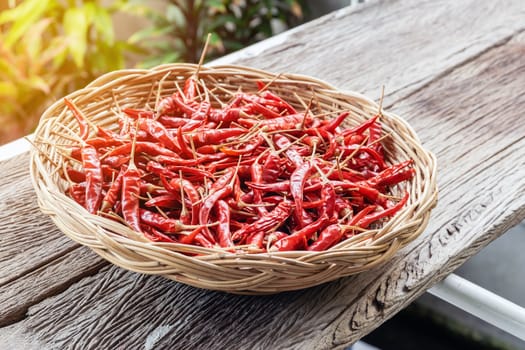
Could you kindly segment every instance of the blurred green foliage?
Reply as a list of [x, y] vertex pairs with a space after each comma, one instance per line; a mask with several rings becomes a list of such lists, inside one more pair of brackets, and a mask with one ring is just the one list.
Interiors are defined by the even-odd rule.
[[[0, 144], [4, 143], [29, 133], [34, 129], [41, 114], [55, 100], [86, 85], [101, 74], [126, 67], [128, 57], [132, 54], [142, 68], [160, 64], [180, 61], [195, 62], [199, 59], [207, 34], [212, 33], [207, 58], [213, 58], [236, 50], [274, 34], [276, 25], [284, 29], [299, 23], [303, 19], [304, 0], [163, 0], [154, 7], [147, 0], [119, 0], [115, 1], [89, 0], [11, 0], [0, 5], [9, 8], [0, 10]], [[116, 39], [114, 19], [118, 12], [149, 20], [150, 25], [123, 39]]]
[[0, 12], [0, 122], [2, 126], [0, 130], [0, 143], [31, 132], [44, 109], [56, 99], [85, 85], [103, 73], [125, 67], [125, 53], [135, 51], [135, 47], [126, 41], [116, 39], [112, 19], [112, 15], [126, 3], [116, 2], [109, 6], [105, 6], [102, 1], [90, 1], [26, 0]]
[[146, 1], [130, 1], [129, 10], [150, 20], [151, 26], [139, 31], [130, 37], [130, 42], [144, 48], [149, 56], [142, 61], [141, 66], [149, 67], [164, 63], [179, 61], [198, 63], [208, 33], [211, 34], [210, 45], [206, 54], [206, 59], [212, 59], [274, 35], [277, 29], [286, 29], [302, 22], [305, 5], [304, 0], [165, 0], [165, 6], [160, 11], [149, 6]]

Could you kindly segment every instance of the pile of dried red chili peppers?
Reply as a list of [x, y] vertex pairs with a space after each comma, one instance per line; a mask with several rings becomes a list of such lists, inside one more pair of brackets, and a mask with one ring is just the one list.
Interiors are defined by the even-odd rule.
[[91, 125], [76, 106], [70, 100], [64, 100], [79, 122], [79, 146], [68, 150], [68, 157], [78, 161], [79, 167], [68, 166], [63, 175], [71, 182], [68, 194], [91, 213], [118, 219], [153, 241], [172, 242], [253, 252], [300, 250], [320, 251], [325, 250], [367, 228], [372, 224], [397, 212], [408, 201], [408, 191], [399, 199], [388, 194], [389, 188], [414, 176], [411, 160], [392, 165], [386, 165], [381, 139], [382, 130], [378, 115], [357, 126], [345, 128], [343, 122], [350, 112], [343, 112], [331, 118], [315, 116], [306, 108], [301, 112], [261, 84], [256, 94], [236, 93], [227, 104], [221, 103], [195, 79], [189, 78], [177, 92], [160, 100], [155, 111], [144, 109], [123, 109], [119, 114], [119, 132]]

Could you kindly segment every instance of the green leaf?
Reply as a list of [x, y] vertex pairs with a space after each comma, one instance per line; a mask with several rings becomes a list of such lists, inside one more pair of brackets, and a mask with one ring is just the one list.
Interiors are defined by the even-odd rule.
[[11, 10], [6, 10], [0, 14], [0, 25], [8, 22], [12, 22], [12, 25], [9, 29], [5, 38], [4, 44], [8, 47], [12, 47], [25, 33], [31, 30], [32, 24], [33, 26], [48, 8], [48, 6], [52, 6], [48, 1], [32, 0], [27, 0]]
[[129, 37], [128, 42], [132, 44], [142, 43], [142, 41], [146, 40], [150, 40], [154, 38], [159, 37], [163, 35], [168, 34], [173, 31], [172, 26], [160, 27], [155, 26], [153, 27], [146, 28], [135, 33]]
[[63, 23], [65, 33], [68, 38], [68, 44], [69, 50], [77, 67], [82, 69], [84, 65], [84, 59], [87, 49], [87, 35], [88, 25], [85, 14], [80, 8], [69, 8], [65, 13]]
[[227, 10], [226, 6], [223, 0], [210, 0], [206, 1], [206, 3], [207, 7], [211, 10], [212, 13], [225, 13]]
[[17, 95], [17, 88], [12, 82], [8, 82], [0, 81], [0, 96], [4, 98], [15, 98]]
[[166, 20], [170, 23], [175, 23], [180, 26], [185, 24], [185, 19], [183, 14], [179, 7], [175, 6], [176, 5], [169, 4], [166, 9]]
[[171, 52], [164, 55], [156, 56], [146, 59], [137, 65], [141, 68], [150, 68], [161, 64], [177, 62], [180, 58], [180, 55], [176, 52]]
[[115, 36], [114, 32], [113, 23], [110, 14], [102, 7], [96, 7], [95, 17], [93, 19], [95, 28], [100, 35], [102, 39], [105, 43], [109, 45], [113, 45], [115, 41]]
[[54, 37], [50, 42], [47, 48], [42, 54], [40, 59], [44, 62], [53, 61], [52, 70], [58, 70], [62, 66], [67, 57], [68, 51], [68, 45], [66, 40], [62, 37]]
[[37, 76], [33, 76], [29, 78], [28, 83], [31, 88], [35, 90], [38, 90], [42, 92], [47, 95], [50, 93], [50, 87], [46, 81], [41, 77]]
[[44, 18], [35, 24], [30, 32], [25, 33], [21, 43], [26, 49], [29, 56], [32, 60], [36, 62], [40, 60], [43, 48], [43, 40], [45, 31], [51, 23], [51, 18]]

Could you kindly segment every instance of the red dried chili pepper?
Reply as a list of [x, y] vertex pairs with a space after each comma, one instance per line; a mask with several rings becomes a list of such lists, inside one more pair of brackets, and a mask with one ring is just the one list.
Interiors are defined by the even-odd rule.
[[79, 136], [81, 140], [87, 140], [87, 139], [89, 135], [89, 125], [85, 116], [77, 106], [71, 101], [67, 98], [64, 98], [64, 102], [66, 106], [70, 109], [77, 121], [79, 125]]
[[232, 247], [234, 244], [231, 238], [230, 223], [231, 218], [230, 217], [230, 209], [227, 203], [223, 200], [219, 200], [216, 204], [217, 212], [217, 216], [218, 224], [216, 228], [216, 233], [219, 245], [222, 247]]
[[335, 132], [336, 128], [351, 114], [348, 112], [343, 112], [329, 122], [323, 125], [322, 128], [332, 133]]
[[197, 146], [209, 144], [215, 144], [220, 143], [229, 138], [233, 137], [237, 137], [246, 133], [247, 131], [246, 129], [238, 128], [229, 128], [227, 129], [221, 129], [201, 130], [201, 131], [185, 135], [187, 139], [193, 141], [194, 145]]
[[313, 251], [321, 251], [325, 250], [329, 248], [340, 241], [343, 236], [344, 232], [339, 224], [332, 224], [325, 228], [320, 234], [318, 239], [311, 245], [306, 250]]
[[[161, 155], [176, 158], [180, 158], [176, 153], [155, 143], [151, 142], [141, 141], [136, 141], [136, 149], [135, 153], [144, 153], [151, 156], [157, 156]], [[107, 157], [116, 156], [129, 155], [131, 152], [132, 146], [131, 142], [115, 148], [107, 154]]]
[[187, 197], [190, 203], [192, 209], [191, 214], [192, 219], [191, 222], [194, 226], [198, 223], [199, 217], [200, 204], [198, 202], [200, 201], [200, 197], [198, 192], [191, 182], [181, 178], [173, 178], [165, 187], [173, 192], [177, 192], [180, 193], [181, 188]]
[[163, 146], [167, 148], [172, 151], [181, 152], [181, 147], [173, 141], [172, 137], [164, 126], [159, 122], [155, 120], [151, 119], [139, 119], [138, 125], [141, 130], [145, 131], [149, 134], [155, 139]]
[[141, 173], [132, 162], [123, 174], [121, 199], [122, 207], [122, 215], [127, 224], [134, 230], [141, 233], [140, 220], [139, 204], [140, 186], [140, 179]]
[[121, 168], [118, 175], [115, 178], [110, 187], [103, 198], [100, 211], [103, 212], [107, 212], [113, 207], [116, 202], [121, 189], [122, 183], [122, 179], [126, 168]]
[[307, 241], [317, 232], [325, 226], [328, 221], [328, 218], [325, 214], [316, 221], [310, 224], [295, 232], [290, 235], [279, 240], [271, 247], [271, 251], [284, 251], [304, 249], [306, 248]]
[[81, 150], [83, 167], [85, 172], [86, 181], [85, 206], [89, 213], [96, 214], [100, 207], [102, 200], [102, 191], [103, 177], [100, 160], [97, 152], [95, 148], [89, 145], [85, 145]]
[[302, 157], [295, 149], [291, 148], [291, 144], [292, 144], [288, 138], [286, 136], [277, 134], [275, 136], [274, 134], [274, 139], [275, 145], [279, 147], [280, 151], [281, 150], [285, 149], [285, 153], [292, 163], [297, 167], [301, 166], [304, 162], [303, 158]]
[[404, 197], [397, 203], [391, 207], [388, 208], [381, 211], [370, 214], [361, 219], [356, 225], [361, 227], [366, 228], [372, 223], [385, 217], [394, 215], [396, 213], [405, 205], [409, 197], [409, 193], [406, 191]]
[[238, 118], [238, 123], [243, 126], [251, 128], [255, 126], [259, 127], [266, 132], [278, 131], [279, 130], [295, 129], [299, 127], [306, 115], [298, 113], [298, 114], [282, 116], [277, 115], [277, 117], [270, 119], [259, 121], [253, 119], [243, 118]]
[[290, 178], [290, 194], [291, 194], [295, 204], [295, 217], [300, 227], [304, 227], [306, 223], [304, 215], [302, 214], [303, 208], [302, 201], [303, 203], [303, 193], [304, 187], [307, 177], [313, 168], [312, 164], [309, 162], [305, 162], [295, 170], [292, 174]]
[[[290, 215], [292, 211], [293, 205], [290, 201], [283, 200], [266, 216], [260, 218], [254, 222], [234, 232], [232, 238], [234, 242], [243, 240], [250, 241], [250, 236], [261, 232], [265, 233], [269, 233], [276, 230]], [[262, 247], [262, 238], [256, 242], [257, 246]]]
[[144, 209], [140, 209], [140, 219], [142, 223], [152, 226], [160, 230], [164, 233], [169, 233], [173, 234], [190, 229], [194, 229], [195, 227], [183, 224], [180, 221], [165, 217], [149, 210]]

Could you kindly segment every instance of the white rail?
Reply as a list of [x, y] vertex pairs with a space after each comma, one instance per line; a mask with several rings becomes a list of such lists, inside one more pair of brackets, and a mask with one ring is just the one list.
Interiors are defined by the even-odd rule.
[[454, 274], [451, 274], [435, 286], [428, 290], [429, 293], [501, 329], [525, 341], [525, 308], [518, 305], [467, 280]]

